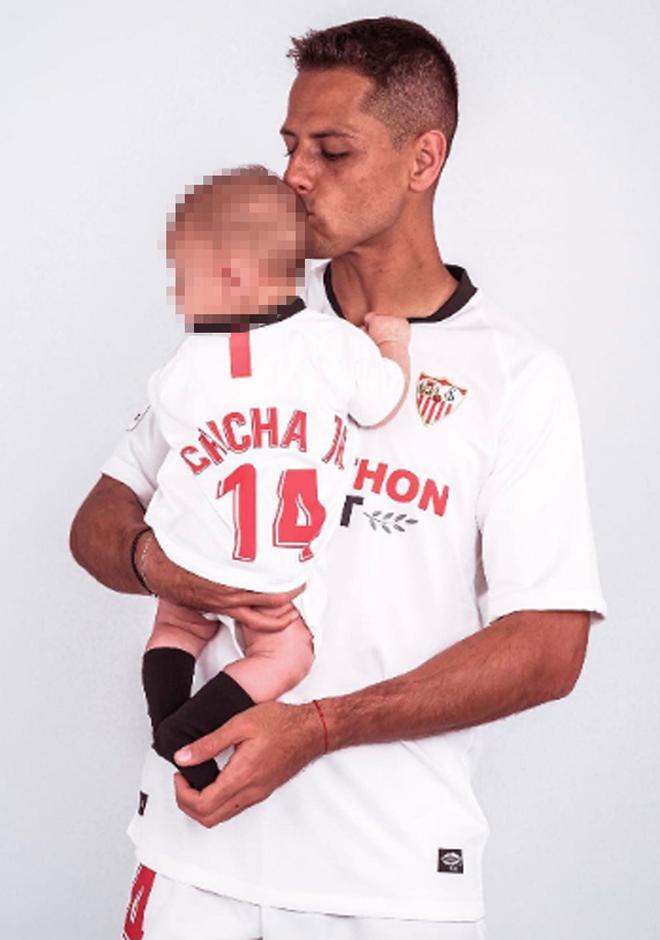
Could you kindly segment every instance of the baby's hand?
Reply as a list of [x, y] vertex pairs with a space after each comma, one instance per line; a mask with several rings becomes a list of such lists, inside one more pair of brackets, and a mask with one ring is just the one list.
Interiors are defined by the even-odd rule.
[[410, 325], [406, 318], [369, 313], [364, 318], [365, 329], [372, 340], [379, 345], [385, 342], [395, 342], [407, 346], [410, 336]]

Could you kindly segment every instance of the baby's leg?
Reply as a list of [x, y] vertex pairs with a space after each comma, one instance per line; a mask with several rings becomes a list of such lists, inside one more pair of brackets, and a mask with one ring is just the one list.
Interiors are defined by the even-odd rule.
[[[156, 620], [143, 660], [143, 682], [154, 733], [154, 748], [158, 754], [173, 763], [174, 752], [214, 730], [231, 717], [255, 703], [224, 671], [200, 689], [191, 700], [190, 695], [196, 658], [220, 627], [217, 621], [210, 621], [197, 611], [161, 600], [158, 606]], [[212, 783], [219, 773], [215, 761], [210, 760], [191, 768], [178, 768], [190, 784], [200, 790]]]
[[142, 667], [143, 686], [154, 735], [162, 721], [178, 709], [189, 699], [196, 660], [208, 640], [214, 636], [218, 628], [217, 622], [207, 620], [200, 612], [159, 599], [154, 626], [146, 647]]
[[196, 610], [159, 599], [154, 626], [146, 646], [146, 650], [167, 647], [184, 650], [197, 659], [208, 641], [214, 637], [219, 627], [218, 622], [206, 619], [202, 613]]
[[[310, 668], [313, 658], [311, 636], [303, 620], [299, 618], [283, 630], [268, 634], [243, 628], [246, 642], [246, 658], [231, 664], [209, 681], [191, 698], [160, 725], [155, 737], [155, 746], [158, 753], [172, 761], [174, 753], [181, 747], [214, 731], [235, 715], [247, 709], [257, 702], [275, 698], [300, 681]], [[219, 773], [214, 760], [181, 771], [191, 785], [200, 790], [212, 783]]]
[[274, 700], [300, 682], [310, 670], [314, 658], [312, 635], [301, 616], [282, 631], [272, 632], [258, 631], [242, 626], [245, 645], [245, 657], [226, 666], [225, 670], [251, 697], [256, 703]]

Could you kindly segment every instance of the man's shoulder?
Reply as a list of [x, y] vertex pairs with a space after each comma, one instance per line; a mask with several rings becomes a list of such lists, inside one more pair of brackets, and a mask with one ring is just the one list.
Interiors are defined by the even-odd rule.
[[511, 381], [531, 367], [542, 366], [560, 368], [564, 366], [563, 357], [556, 348], [519, 317], [503, 309], [501, 305], [489, 297], [483, 290], [479, 289], [465, 309], [465, 315], [462, 320], [459, 313], [453, 325], [456, 329], [472, 332], [476, 341], [480, 337], [480, 346], [485, 355], [492, 357], [507, 380]]

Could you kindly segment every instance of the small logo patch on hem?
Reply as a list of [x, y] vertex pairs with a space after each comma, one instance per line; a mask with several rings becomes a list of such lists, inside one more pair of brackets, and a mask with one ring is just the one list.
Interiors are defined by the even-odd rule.
[[464, 871], [462, 849], [452, 849], [440, 848], [438, 851], [438, 872], [462, 874]]
[[138, 815], [143, 816], [145, 812], [148, 800], [148, 794], [144, 793], [143, 791], [139, 791], [139, 798], [138, 809], [137, 811]]

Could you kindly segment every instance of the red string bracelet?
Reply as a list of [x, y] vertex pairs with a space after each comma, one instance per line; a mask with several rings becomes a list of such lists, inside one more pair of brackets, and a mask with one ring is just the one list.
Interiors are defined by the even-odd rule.
[[323, 726], [324, 732], [324, 753], [328, 753], [328, 731], [327, 726], [322, 710], [318, 701], [316, 700], [312, 700], [315, 706], [318, 713]]

